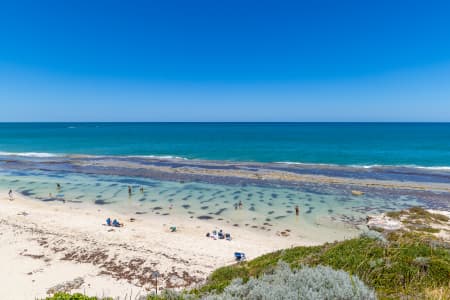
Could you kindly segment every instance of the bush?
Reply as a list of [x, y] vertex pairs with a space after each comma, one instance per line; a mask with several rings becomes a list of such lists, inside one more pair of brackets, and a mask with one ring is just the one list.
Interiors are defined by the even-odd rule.
[[370, 230], [366, 231], [363, 231], [365, 232], [361, 233], [360, 237], [364, 238], [368, 238], [379, 241], [380, 242], [383, 244], [387, 244], [388, 242], [387, 240], [382, 233], [379, 232], [374, 230]]
[[168, 289], [164, 289], [161, 294], [157, 295], [153, 294], [147, 296], [146, 300], [183, 300], [196, 299], [196, 297], [192, 295], [184, 294], [183, 293]]
[[[71, 295], [71, 294], [64, 293], [58, 292], [60, 293], [55, 293], [53, 296], [45, 298], [47, 299], [45, 300], [100, 300], [96, 297], [90, 297], [79, 293]], [[112, 298], [104, 298], [104, 300], [110, 299]]]
[[280, 262], [275, 270], [270, 274], [264, 274], [259, 279], [253, 278], [244, 283], [242, 279], [236, 279], [224, 290], [222, 294], [205, 296], [204, 300], [262, 299], [260, 300], [278, 299], [282, 300], [307, 299], [337, 299], [344, 300], [356, 299], [367, 300], [376, 299], [375, 292], [365, 286], [363, 282], [358, 278], [340, 270], [336, 271], [329, 267], [322, 266], [312, 267], [304, 267], [292, 270], [287, 263]]

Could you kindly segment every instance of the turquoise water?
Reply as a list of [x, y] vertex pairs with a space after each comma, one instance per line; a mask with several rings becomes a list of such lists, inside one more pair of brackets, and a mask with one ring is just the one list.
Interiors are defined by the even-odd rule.
[[290, 162], [353, 165], [411, 165], [435, 167], [450, 167], [450, 123], [2, 123], [0, 127], [0, 152], [15, 152], [26, 153], [30, 152], [49, 153], [109, 155], [140, 155], [173, 156], [196, 159], [272, 162]]
[[[318, 183], [302, 183], [246, 179], [230, 176], [203, 176], [193, 173], [178, 172], [179, 168], [195, 170], [221, 170], [226, 172], [257, 171], [264, 173], [282, 171], [294, 174], [331, 176], [343, 179], [390, 180], [400, 183], [405, 181], [420, 184], [436, 184], [447, 187], [450, 182], [450, 124], [297, 123], [2, 123], [0, 127], [0, 187], [2, 191], [12, 190], [40, 201], [70, 203], [74, 205], [94, 205], [132, 214], [140, 218], [163, 216], [178, 218], [212, 220], [216, 225], [225, 224], [274, 233], [288, 230], [292, 234], [314, 239], [324, 230], [334, 237], [339, 226], [355, 226], [363, 224], [366, 215], [418, 205], [436, 209], [448, 209], [450, 205], [450, 193], [428, 189], [382, 189], [363, 185], [353, 186]], [[351, 195], [352, 188], [364, 191], [362, 196]], [[312, 163], [312, 165], [275, 163], [267, 162], [289, 162]], [[160, 158], [161, 156], [189, 158], [187, 160]], [[385, 165], [385, 167], [356, 167], [367, 165]], [[300, 207], [300, 216], [295, 215], [295, 206]], [[425, 166], [428, 168], [400, 167], [405, 166]], [[128, 186], [132, 187], [132, 195], [128, 193]], [[58, 154], [90, 154], [86, 155], [62, 155]], [[243, 207], [235, 209], [240, 201]], [[333, 166], [323, 166], [317, 164], [333, 164]]]
[[[162, 181], [153, 179], [99, 174], [93, 175], [63, 172], [0, 170], [0, 186], [3, 190], [12, 189], [25, 195], [44, 202], [63, 202], [75, 205], [95, 205], [117, 211], [132, 214], [139, 218], [163, 217], [208, 220], [213, 221], [215, 225], [226, 224], [272, 234], [287, 230], [293, 235], [315, 240], [334, 238], [342, 238], [339, 228], [345, 225], [352, 229], [355, 224], [363, 224], [366, 214], [374, 214], [389, 210], [395, 210], [421, 204], [415, 198], [400, 196], [389, 197], [373, 195], [353, 196], [348, 193], [333, 193], [324, 188], [313, 192], [300, 188], [271, 187], [213, 184], [193, 182]], [[300, 216], [295, 216], [295, 205], [300, 207]], [[132, 194], [128, 195], [128, 186], [132, 186]], [[240, 200], [242, 208], [234, 207]], [[99, 213], [100, 218], [105, 217]], [[321, 231], [319, 237], [317, 231]]]

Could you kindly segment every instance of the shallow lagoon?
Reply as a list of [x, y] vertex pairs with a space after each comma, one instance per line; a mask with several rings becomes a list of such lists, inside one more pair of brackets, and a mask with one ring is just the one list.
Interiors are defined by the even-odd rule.
[[[59, 171], [47, 171], [1, 170], [0, 175], [0, 189], [10, 189], [41, 201], [59, 201], [81, 205], [88, 204], [137, 215], [141, 218], [156, 216], [178, 216], [191, 219], [211, 220], [219, 227], [222, 222], [232, 225], [270, 233], [284, 232], [293, 235], [305, 236], [308, 231], [312, 237], [320, 226], [332, 236], [339, 228], [350, 228], [363, 223], [366, 215], [391, 210], [395, 210], [422, 204], [419, 199], [409, 196], [383, 196], [366, 194], [361, 196], [354, 196], [347, 191], [331, 191], [326, 187], [316, 187], [313, 191], [307, 187], [288, 187], [260, 186], [243, 183], [239, 185], [216, 184], [197, 182], [163, 181], [146, 178], [97, 174], [87, 174]], [[294, 215], [297, 204], [301, 210], [299, 216]], [[128, 194], [128, 186], [132, 186], [132, 194]], [[240, 201], [243, 207], [235, 208]]]

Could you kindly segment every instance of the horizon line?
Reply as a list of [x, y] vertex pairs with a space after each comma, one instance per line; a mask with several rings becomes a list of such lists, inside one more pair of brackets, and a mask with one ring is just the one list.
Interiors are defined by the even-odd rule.
[[449, 124], [450, 121], [0, 121], [0, 124], [16, 124], [20, 123], [25, 124], [29, 124], [38, 123], [42, 124], [73, 123], [100, 123], [107, 124], [105, 123], [142, 124], [171, 124], [181, 123], [204, 124], [224, 124], [228, 123], [257, 124], [271, 124], [269, 123], [278, 124], [301, 124], [328, 123], [337, 123], [348, 124], [352, 123], [369, 124], [383, 124], [381, 123], [390, 124], [416, 124], [420, 123], [425, 124]]

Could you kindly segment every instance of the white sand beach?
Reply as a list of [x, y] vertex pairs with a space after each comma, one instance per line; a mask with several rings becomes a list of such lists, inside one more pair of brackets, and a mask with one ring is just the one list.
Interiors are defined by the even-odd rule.
[[[0, 264], [2, 268], [0, 275], [0, 292], [5, 300], [11, 299], [16, 300], [41, 298], [57, 291], [80, 292], [93, 296], [109, 296], [120, 299], [126, 296], [135, 298], [155, 290], [155, 280], [151, 278], [154, 271], [160, 272], [157, 285], [169, 288], [190, 287], [202, 283], [215, 268], [234, 263], [234, 251], [242, 251], [250, 258], [279, 249], [300, 245], [313, 245], [319, 242], [292, 237], [279, 237], [274, 234], [260, 233], [243, 228], [220, 226], [224, 231], [232, 233], [233, 241], [215, 240], [205, 237], [205, 233], [219, 228], [212, 226], [212, 222], [195, 219], [184, 219], [174, 216], [155, 216], [119, 215], [99, 206], [56, 202], [46, 203], [15, 194], [13, 202], [9, 200], [7, 191], [1, 191], [0, 204]], [[124, 222], [126, 226], [119, 228], [114, 228], [104, 225], [106, 217], [116, 218]], [[177, 232], [170, 232], [169, 227], [173, 225], [177, 226]], [[130, 223], [130, 218], [136, 219]]]

